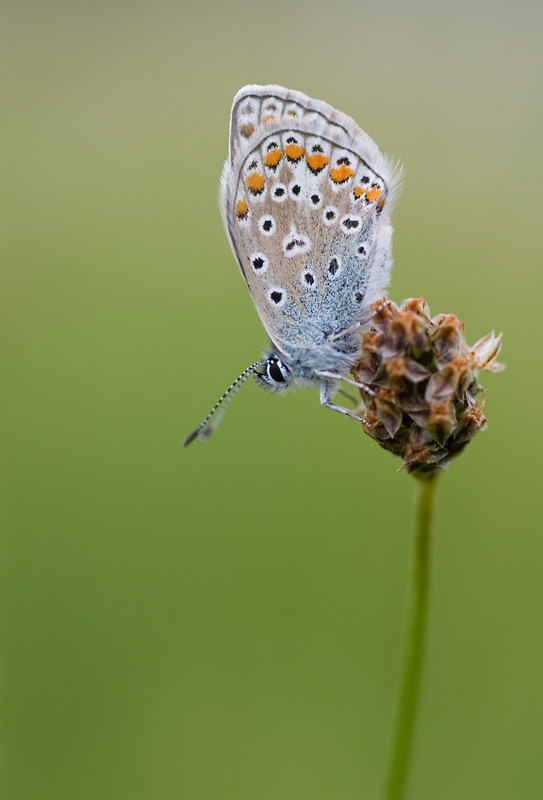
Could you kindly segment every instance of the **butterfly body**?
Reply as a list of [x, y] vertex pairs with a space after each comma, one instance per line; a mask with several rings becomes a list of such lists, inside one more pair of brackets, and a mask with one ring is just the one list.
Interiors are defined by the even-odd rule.
[[220, 204], [223, 221], [232, 249], [274, 350], [252, 370], [260, 383], [280, 393], [289, 385], [321, 387], [321, 403], [352, 416], [351, 412], [330, 403], [338, 382], [356, 361], [360, 346], [360, 327], [371, 318], [371, 304], [384, 295], [392, 264], [390, 210], [401, 175], [379, 151], [374, 142], [350, 118], [325, 103], [279, 86], [246, 86], [234, 98], [230, 126], [230, 151], [221, 177]]

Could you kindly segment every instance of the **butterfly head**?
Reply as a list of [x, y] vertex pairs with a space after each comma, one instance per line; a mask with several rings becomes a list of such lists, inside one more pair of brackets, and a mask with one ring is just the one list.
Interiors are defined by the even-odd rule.
[[278, 393], [284, 392], [289, 386], [293, 378], [292, 372], [277, 353], [271, 353], [261, 364], [261, 366], [254, 372], [254, 376], [257, 383], [268, 390]]

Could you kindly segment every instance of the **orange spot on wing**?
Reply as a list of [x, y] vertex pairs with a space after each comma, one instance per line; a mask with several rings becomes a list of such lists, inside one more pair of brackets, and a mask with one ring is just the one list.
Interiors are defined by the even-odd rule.
[[255, 171], [247, 176], [246, 181], [249, 189], [254, 193], [258, 193], [262, 192], [265, 184], [265, 180], [263, 176], [259, 173]]
[[274, 120], [274, 116], [272, 115], [268, 115], [262, 119], [262, 123], [266, 123], [271, 121]]
[[382, 211], [383, 208], [385, 203], [385, 197], [383, 196], [382, 195], [379, 199], [377, 204], [379, 211]]
[[289, 144], [283, 149], [288, 158], [294, 161], [299, 160], [305, 151], [304, 147], [296, 144]]
[[330, 170], [330, 175], [333, 181], [337, 183], [342, 183], [352, 176], [354, 174], [354, 170], [344, 164], [337, 167]]
[[329, 157], [321, 153], [316, 152], [310, 155], [306, 155], [306, 160], [310, 168], [315, 172], [317, 172], [323, 169], [325, 165], [329, 163]]
[[378, 198], [381, 193], [381, 188], [380, 190], [377, 186], [372, 188], [366, 192], [366, 197], [369, 202], [372, 202]]
[[281, 157], [281, 152], [279, 148], [274, 149], [267, 153], [264, 160], [265, 165], [271, 167], [276, 166], [279, 161]]
[[242, 199], [237, 202], [236, 213], [237, 217], [240, 218], [246, 216], [248, 212], [248, 206], [247, 202], [243, 199]]
[[354, 194], [357, 199], [361, 197], [364, 194], [365, 190], [364, 188], [360, 186], [356, 186], [354, 189]]

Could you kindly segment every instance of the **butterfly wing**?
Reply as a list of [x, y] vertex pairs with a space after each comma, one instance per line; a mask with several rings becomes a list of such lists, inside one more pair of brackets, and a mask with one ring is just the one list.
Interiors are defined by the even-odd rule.
[[233, 103], [230, 131], [230, 152], [221, 181], [221, 208], [227, 234], [262, 321], [272, 341], [286, 352], [296, 347], [313, 348], [354, 323], [370, 317], [370, 304], [383, 295], [392, 263], [390, 209], [400, 178], [400, 170], [394, 170], [372, 141], [350, 118], [319, 100], [276, 86], [247, 86], [238, 93]]

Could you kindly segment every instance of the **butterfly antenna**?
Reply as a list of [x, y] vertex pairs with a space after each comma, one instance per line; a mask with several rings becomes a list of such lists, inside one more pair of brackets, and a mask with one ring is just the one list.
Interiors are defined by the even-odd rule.
[[[221, 397], [204, 420], [183, 442], [183, 447], [187, 446], [199, 436], [201, 442], [206, 440], [219, 423], [228, 406], [247, 379], [250, 375], [256, 372], [257, 368], [265, 364], [267, 360], [260, 360], [246, 369], [233, 383]], [[213, 416], [214, 418], [211, 424], [208, 424]], [[208, 427], [203, 431], [207, 424]], [[215, 413], [220, 409], [217, 414]]]

